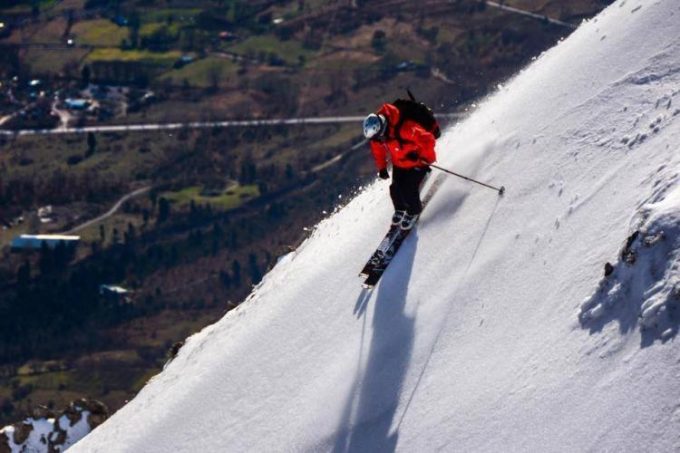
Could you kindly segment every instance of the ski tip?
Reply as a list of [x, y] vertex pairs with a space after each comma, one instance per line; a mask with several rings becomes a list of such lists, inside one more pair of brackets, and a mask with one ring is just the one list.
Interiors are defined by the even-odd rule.
[[499, 196], [503, 196], [505, 192], [505, 187], [503, 186], [501, 186], [498, 192], [499, 194]]

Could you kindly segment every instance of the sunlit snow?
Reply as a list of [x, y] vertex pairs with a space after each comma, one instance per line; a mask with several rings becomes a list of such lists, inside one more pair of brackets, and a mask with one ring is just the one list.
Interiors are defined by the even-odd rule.
[[[243, 305], [188, 340], [175, 360], [130, 403], [73, 448], [73, 452], [267, 451], [677, 451], [680, 447], [680, 352], [676, 343], [680, 201], [677, 184], [680, 171], [680, 3], [676, 0], [619, 0], [538, 59], [441, 137], [437, 146], [440, 165], [507, 189], [505, 196], [448, 175], [374, 292], [363, 291], [357, 274], [386, 231], [391, 212], [386, 182], [377, 182], [315, 228], [311, 238], [277, 265]], [[628, 239], [638, 229], [637, 261], [631, 265], [619, 259]], [[607, 261], [615, 268], [607, 279], [602, 272]]]

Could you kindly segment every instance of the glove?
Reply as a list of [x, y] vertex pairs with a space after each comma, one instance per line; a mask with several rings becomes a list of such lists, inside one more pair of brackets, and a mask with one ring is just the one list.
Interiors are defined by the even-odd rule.
[[387, 169], [383, 169], [379, 171], [378, 176], [382, 179], [389, 179], [389, 177], [390, 177], [388, 172]]
[[419, 156], [417, 152], [415, 151], [411, 151], [405, 155], [405, 158], [408, 160], [415, 162], [419, 160]]

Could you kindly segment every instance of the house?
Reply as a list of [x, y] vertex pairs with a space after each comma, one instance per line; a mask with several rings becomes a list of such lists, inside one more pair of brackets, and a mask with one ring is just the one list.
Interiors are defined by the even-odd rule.
[[193, 62], [194, 61], [194, 57], [190, 55], [182, 55], [179, 59], [174, 62], [173, 67], [176, 69], [182, 68], [184, 66]]
[[129, 297], [130, 291], [122, 287], [114, 285], [101, 284], [99, 287], [99, 294], [104, 298], [112, 302], [123, 303], [129, 303], [133, 300]]
[[129, 20], [125, 17], [121, 15], [117, 15], [113, 20], [114, 23], [120, 27], [123, 27], [128, 26], [129, 22]]
[[109, 90], [108, 86], [104, 85], [90, 85], [89, 90], [92, 96], [93, 97], [98, 100], [107, 100], [109, 96]]
[[150, 103], [156, 100], [156, 96], [154, 92], [153, 91], [149, 91], [144, 94], [140, 100], [141, 103], [144, 104]]
[[43, 235], [29, 235], [23, 234], [13, 239], [10, 246], [12, 251], [21, 251], [40, 250], [44, 244], [52, 250], [62, 243], [68, 247], [75, 248], [80, 241], [80, 236], [60, 235], [51, 235], [47, 234]]
[[37, 214], [39, 219], [41, 223], [48, 223], [53, 221], [53, 210], [51, 205], [46, 205], [48, 206], [41, 207], [38, 209]]
[[66, 107], [71, 110], [80, 110], [78, 111], [86, 110], [90, 105], [90, 101], [85, 99], [81, 99], [67, 98], [64, 102]]
[[241, 38], [237, 35], [231, 32], [227, 31], [224, 31], [219, 33], [219, 37], [221, 40], [229, 42], [230, 41], [234, 41], [239, 39]]
[[396, 66], [397, 71], [406, 71], [415, 68], [416, 64], [413, 62], [409, 60], [405, 60], [401, 62]]

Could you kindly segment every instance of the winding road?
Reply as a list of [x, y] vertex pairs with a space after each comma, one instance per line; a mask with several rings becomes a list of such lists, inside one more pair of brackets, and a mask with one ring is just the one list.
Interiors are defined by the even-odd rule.
[[525, 10], [506, 5], [502, 2], [500, 3], [486, 0], [486, 5], [492, 7], [517, 14], [548, 22], [549, 23], [572, 29], [575, 29], [579, 26], [570, 23], [548, 17], [548, 16], [535, 13]]
[[106, 219], [110, 217], [116, 213], [121, 207], [125, 202], [144, 193], [148, 192], [152, 188], [148, 186], [136, 190], [125, 195], [115, 203], [111, 209], [105, 213], [97, 217], [75, 227], [63, 233], [61, 233], [66, 235], [75, 233]]

